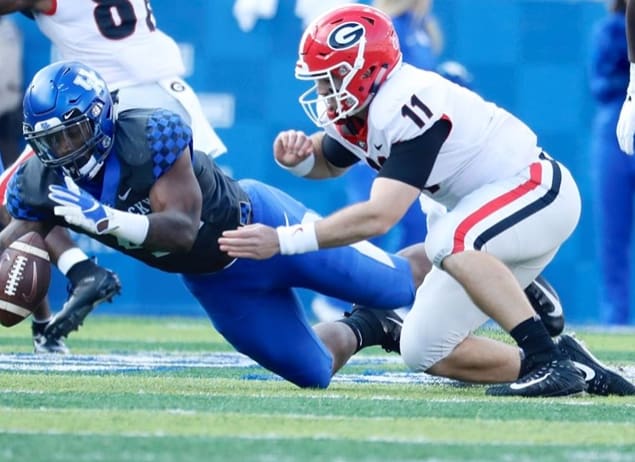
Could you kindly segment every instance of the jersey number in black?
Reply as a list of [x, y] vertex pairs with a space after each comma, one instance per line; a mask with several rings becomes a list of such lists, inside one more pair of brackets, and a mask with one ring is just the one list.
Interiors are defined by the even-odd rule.
[[[94, 17], [98, 28], [101, 34], [108, 39], [115, 40], [123, 39], [133, 34], [135, 30], [137, 22], [133, 5], [129, 0], [93, 0], [97, 5], [94, 10]], [[146, 17], [145, 19], [146, 25], [150, 31], [154, 31], [156, 27], [150, 5], [150, 0], [145, 0]]]
[[410, 105], [403, 105], [401, 109], [401, 113], [403, 117], [410, 118], [420, 129], [425, 125], [425, 120], [420, 116], [424, 115], [426, 119], [430, 119], [433, 114], [431, 110], [415, 95], [413, 94], [410, 101]]

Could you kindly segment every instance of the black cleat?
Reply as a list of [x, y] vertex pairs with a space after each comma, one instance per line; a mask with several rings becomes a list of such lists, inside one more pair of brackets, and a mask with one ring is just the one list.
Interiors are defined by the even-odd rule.
[[[388, 310], [376, 309], [367, 307], [355, 306], [351, 313], [345, 313], [345, 317], [342, 321], [352, 327], [357, 333], [359, 345], [359, 349], [368, 346], [379, 344], [386, 352], [395, 352], [400, 353], [400, 338], [403, 320], [394, 310]], [[365, 345], [362, 336], [361, 331], [367, 329], [360, 329], [358, 323], [368, 326], [373, 326], [371, 330], [373, 337], [377, 340]]]
[[568, 359], [554, 359], [548, 362], [540, 364], [535, 368], [524, 376], [513, 383], [502, 384], [490, 386], [486, 391], [486, 395], [497, 396], [540, 397], [550, 397], [565, 396], [580, 393], [586, 391], [586, 384], [583, 376], [573, 363]]
[[612, 395], [626, 396], [627, 395], [635, 395], [635, 387], [632, 383], [615, 371], [610, 369], [603, 364], [578, 340], [573, 336], [568, 334], [564, 334], [556, 341], [557, 345], [561, 352], [565, 354], [584, 375], [586, 380], [588, 393], [605, 396]]
[[46, 328], [44, 333], [48, 337], [57, 338], [66, 337], [72, 330], [77, 330], [89, 313], [99, 304], [107, 300], [111, 301], [114, 296], [120, 293], [121, 285], [116, 274], [109, 270], [100, 267], [94, 273], [81, 279], [75, 287], [69, 290], [69, 297], [61, 309], [53, 318]]
[[68, 354], [69, 350], [65, 343], [63, 338], [50, 336], [45, 334], [45, 330], [48, 324], [44, 323], [32, 322], [32, 336], [34, 348], [34, 353], [43, 354], [47, 354], [51, 353], [56, 354]]
[[535, 311], [540, 317], [548, 332], [552, 337], [556, 337], [562, 333], [565, 324], [562, 306], [558, 296], [555, 290], [546, 280], [543, 276], [539, 275], [524, 291]]

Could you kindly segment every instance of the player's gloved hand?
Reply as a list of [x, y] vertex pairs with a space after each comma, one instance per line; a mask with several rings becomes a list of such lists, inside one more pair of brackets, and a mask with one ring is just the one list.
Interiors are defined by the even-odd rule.
[[627, 90], [627, 94], [620, 113], [616, 130], [617, 139], [620, 147], [626, 154], [633, 155], [635, 151], [634, 142], [635, 144], [635, 63], [630, 63], [630, 82]]
[[93, 234], [103, 234], [110, 233], [115, 230], [118, 226], [113, 226], [110, 219], [112, 214], [112, 209], [102, 204], [91, 195], [79, 187], [69, 176], [64, 176], [66, 187], [50, 184], [48, 198], [60, 205], [54, 207], [54, 211], [55, 215], [63, 217], [66, 222], [72, 225], [77, 226]]

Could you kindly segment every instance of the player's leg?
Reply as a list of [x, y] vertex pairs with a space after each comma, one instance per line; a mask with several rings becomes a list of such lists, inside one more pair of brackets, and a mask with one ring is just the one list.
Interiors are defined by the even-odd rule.
[[320, 340], [309, 325], [299, 301], [291, 289], [287, 287], [277, 287], [276, 277], [285, 269], [277, 265], [283, 264], [281, 256], [267, 261], [239, 260], [221, 272], [210, 275], [187, 275], [183, 277], [187, 287], [204, 308], [217, 331], [236, 349], [269, 370], [300, 387], [325, 388], [329, 385], [332, 372], [332, 357], [330, 351]]
[[[568, 394], [584, 390], [585, 383], [571, 362], [560, 353], [521, 289], [532, 281], [550, 261], [560, 245], [569, 235], [576, 225], [580, 208], [579, 193], [568, 171], [553, 161], [546, 160], [535, 164], [517, 177], [485, 186], [465, 198], [430, 228], [425, 247], [430, 258], [452, 276], [469, 295], [470, 300], [479, 307], [485, 317], [491, 317], [513, 337], [525, 355], [520, 364], [519, 379], [514, 384], [492, 387], [489, 391], [494, 394], [533, 396], [551, 396]], [[540, 187], [521, 188], [520, 185], [540, 183]], [[450, 335], [457, 321], [451, 321], [448, 331]], [[422, 298], [428, 295], [424, 289], [417, 294]], [[523, 194], [510, 194], [512, 190]], [[455, 338], [454, 345], [460, 340]]]

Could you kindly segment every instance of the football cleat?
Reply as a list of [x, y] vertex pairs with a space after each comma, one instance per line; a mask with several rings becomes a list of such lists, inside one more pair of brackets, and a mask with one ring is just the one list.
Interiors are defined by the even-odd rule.
[[66, 337], [71, 331], [76, 330], [82, 325], [85, 318], [97, 305], [105, 301], [111, 301], [114, 296], [120, 293], [121, 285], [117, 276], [114, 272], [104, 268], [99, 267], [94, 273], [81, 279], [75, 287], [69, 289], [69, 297], [61, 309], [53, 318], [47, 326], [45, 332], [45, 336], [56, 338]]
[[565, 334], [556, 340], [557, 345], [561, 352], [565, 354], [584, 375], [587, 386], [588, 393], [605, 396], [612, 395], [626, 396], [627, 395], [635, 395], [635, 387], [632, 383], [615, 371], [610, 369], [603, 364], [578, 340], [573, 335]]
[[[385, 310], [366, 307], [355, 306], [351, 313], [345, 313], [346, 318], [345, 322], [350, 325], [354, 325], [358, 321], [367, 325], [377, 326], [377, 331], [380, 327], [382, 332], [376, 332], [379, 340], [378, 343], [386, 352], [395, 352], [400, 353], [400, 338], [403, 320], [394, 310]], [[360, 344], [359, 349], [371, 345], [365, 344]]]
[[34, 348], [34, 353], [41, 354], [53, 353], [58, 354], [68, 354], [69, 350], [65, 343], [63, 338], [44, 335], [47, 324], [43, 323], [32, 322], [32, 336]]
[[554, 359], [545, 363], [539, 364], [532, 370], [515, 382], [490, 386], [486, 391], [486, 395], [497, 396], [540, 397], [552, 397], [572, 395], [586, 391], [586, 383], [582, 374], [569, 359]]
[[524, 291], [535, 311], [540, 317], [548, 332], [552, 337], [556, 337], [562, 333], [565, 324], [562, 305], [555, 290], [546, 280], [543, 276], [539, 275]]

